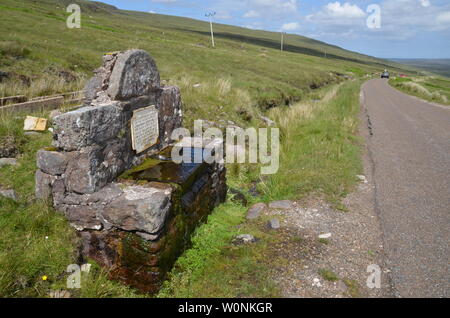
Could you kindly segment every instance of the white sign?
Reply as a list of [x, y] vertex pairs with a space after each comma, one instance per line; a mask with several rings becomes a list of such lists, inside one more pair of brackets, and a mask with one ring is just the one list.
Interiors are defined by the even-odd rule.
[[140, 153], [146, 150], [157, 143], [159, 135], [159, 119], [158, 112], [155, 105], [134, 111], [133, 116], [131, 120], [132, 144], [133, 149], [138, 153]]

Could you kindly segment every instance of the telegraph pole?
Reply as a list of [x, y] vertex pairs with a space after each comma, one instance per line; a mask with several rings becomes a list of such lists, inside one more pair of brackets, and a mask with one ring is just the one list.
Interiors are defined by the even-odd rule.
[[211, 12], [207, 14], [204, 15], [209, 18], [210, 22], [211, 38], [212, 42], [212, 46], [215, 47], [214, 37], [213, 26], [212, 18], [216, 15], [216, 12]]
[[285, 50], [284, 49], [284, 32], [281, 32], [281, 51]]

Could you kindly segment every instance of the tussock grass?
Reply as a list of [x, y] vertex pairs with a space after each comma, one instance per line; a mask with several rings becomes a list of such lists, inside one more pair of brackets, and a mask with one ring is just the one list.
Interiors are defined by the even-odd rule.
[[359, 99], [359, 91], [360, 83], [356, 80], [335, 87], [328, 92], [323, 92], [322, 101], [315, 103], [299, 103], [288, 109], [274, 109], [271, 114], [278, 124], [282, 134], [282, 147], [279, 172], [266, 180], [259, 186], [268, 200], [302, 197], [312, 192], [323, 194], [331, 201], [338, 204], [341, 198], [347, 194], [355, 182], [355, 177], [361, 170], [359, 139], [356, 135], [358, 127]]
[[258, 122], [258, 115], [260, 112], [254, 104], [248, 91], [234, 86], [231, 78], [224, 78], [214, 79], [209, 82], [206, 81], [202, 82], [189, 75], [183, 75], [178, 79], [170, 81], [170, 84], [179, 86], [182, 92], [185, 126], [192, 129], [194, 119], [200, 119], [209, 120], [218, 123], [223, 120], [232, 121], [238, 125], [245, 127]]
[[76, 80], [72, 81], [68, 81], [56, 75], [50, 74], [43, 74], [42, 76], [36, 79], [31, 79], [29, 85], [19, 80], [8, 80], [3, 83], [0, 83], [0, 98], [3, 97], [19, 95], [24, 95], [30, 98], [34, 97], [54, 95], [60, 93], [77, 91], [83, 89], [85, 81], [85, 76], [83, 75], [78, 76]]
[[450, 96], [450, 81], [445, 79], [432, 76], [426, 76], [428, 77], [406, 78], [394, 78], [389, 81], [390, 85], [404, 92], [421, 98], [426, 100], [448, 105], [450, 104], [449, 100]]
[[207, 223], [197, 229], [192, 239], [192, 247], [179, 258], [168, 280], [164, 285], [158, 296], [162, 298], [169, 297], [183, 298], [216, 297], [234, 298], [241, 297], [275, 297], [279, 296], [277, 287], [268, 279], [270, 262], [265, 258], [264, 253], [265, 248], [264, 244], [258, 243], [240, 246], [234, 246], [231, 239], [238, 234], [250, 233], [260, 238], [263, 234], [255, 228], [247, 225], [239, 229], [238, 225], [243, 223], [246, 209], [241, 206], [231, 203], [227, 203], [216, 209], [213, 214], [209, 216]]

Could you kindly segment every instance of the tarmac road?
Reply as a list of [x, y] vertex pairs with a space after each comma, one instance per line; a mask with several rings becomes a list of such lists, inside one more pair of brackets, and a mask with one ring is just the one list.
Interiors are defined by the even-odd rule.
[[389, 86], [386, 79], [375, 79], [364, 84], [362, 91], [364, 109], [371, 134], [368, 138], [368, 146], [371, 159], [375, 189], [375, 208], [380, 219], [384, 240], [386, 263], [390, 271], [390, 280], [396, 297], [450, 297], [450, 113], [450, 107], [434, 105], [404, 94]]

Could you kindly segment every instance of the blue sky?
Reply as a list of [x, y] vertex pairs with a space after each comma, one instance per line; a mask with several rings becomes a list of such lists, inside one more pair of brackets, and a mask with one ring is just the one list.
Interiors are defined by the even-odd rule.
[[[122, 9], [134, 10], [187, 17], [204, 20], [206, 11], [214, 11], [218, 14], [214, 17], [215, 22], [271, 31], [283, 31], [302, 35], [340, 46], [347, 49], [378, 57], [413, 58], [450, 58], [450, 0], [361, 0], [357, 1], [313, 0], [212, 0], [208, 1], [194, 0], [99, 0]], [[374, 4], [380, 7], [381, 24], [379, 28], [369, 28], [366, 22], [374, 11], [368, 11], [368, 7]]]

